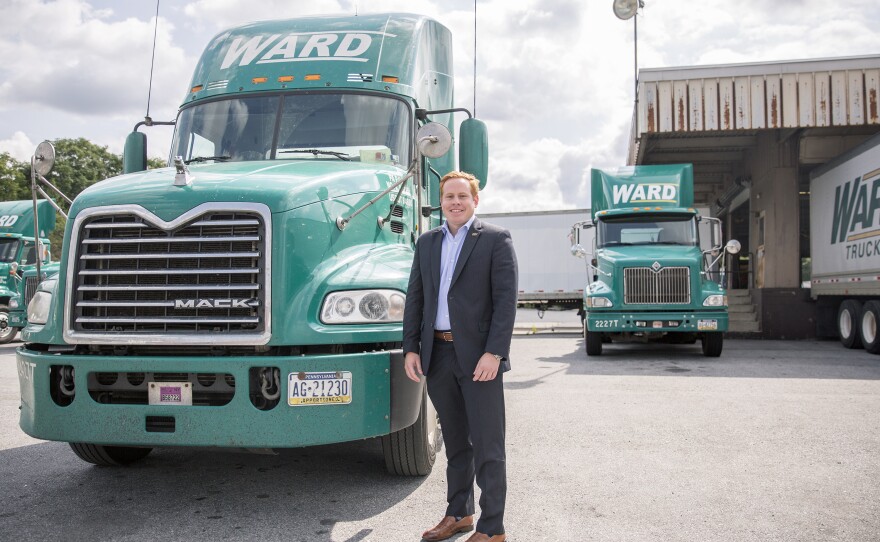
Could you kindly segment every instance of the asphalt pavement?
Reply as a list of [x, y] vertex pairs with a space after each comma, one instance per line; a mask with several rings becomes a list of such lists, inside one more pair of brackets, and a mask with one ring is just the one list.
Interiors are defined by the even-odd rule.
[[[579, 334], [541, 331], [516, 335], [512, 353], [513, 370], [505, 375], [509, 489], [506, 525], [511, 542], [587, 540], [608, 541], [876, 541], [880, 534], [880, 357], [843, 349], [837, 342], [729, 340], [720, 359], [703, 357], [699, 346], [606, 345], [600, 358], [587, 358]], [[379, 444], [375, 440], [257, 455], [182, 448], [157, 450], [142, 462], [127, 468], [99, 468], [79, 461], [65, 444], [30, 439], [17, 428], [18, 388], [13, 345], [0, 346], [0, 540], [270, 540], [336, 542], [419, 540], [419, 534], [441, 518], [445, 503], [445, 460], [440, 456], [433, 472], [425, 478], [399, 478], [386, 474]]]

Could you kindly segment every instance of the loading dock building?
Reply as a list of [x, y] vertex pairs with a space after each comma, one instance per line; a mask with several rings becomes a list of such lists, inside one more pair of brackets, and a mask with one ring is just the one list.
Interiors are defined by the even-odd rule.
[[634, 112], [628, 157], [629, 165], [694, 163], [695, 204], [724, 220], [726, 236], [739, 240], [744, 248], [738, 256], [728, 256], [730, 272], [726, 280], [731, 294], [731, 332], [756, 334], [768, 338], [800, 338], [834, 335], [833, 315], [825, 314], [810, 298], [809, 171], [831, 161], [880, 131], [880, 55], [843, 58], [639, 70], [638, 98]]

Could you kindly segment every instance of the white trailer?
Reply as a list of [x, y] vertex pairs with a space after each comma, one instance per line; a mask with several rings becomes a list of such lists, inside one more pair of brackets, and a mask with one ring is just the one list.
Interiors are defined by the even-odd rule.
[[812, 172], [810, 182], [810, 228], [812, 265], [811, 282], [811, 296], [818, 301], [820, 318], [823, 307], [835, 310], [837, 333], [842, 343], [849, 348], [863, 347], [871, 353], [880, 354], [880, 336], [877, 331], [880, 318], [880, 135], [876, 135], [859, 146]]
[[589, 209], [479, 214], [480, 218], [510, 230], [518, 261], [519, 281], [518, 307], [534, 307], [540, 311], [549, 310], [582, 309], [583, 292], [586, 282], [586, 268], [584, 259], [572, 257], [568, 234], [573, 223], [589, 219]]

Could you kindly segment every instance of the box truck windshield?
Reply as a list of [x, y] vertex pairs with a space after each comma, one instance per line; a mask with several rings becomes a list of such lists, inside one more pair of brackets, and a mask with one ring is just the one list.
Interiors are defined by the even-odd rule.
[[18, 239], [10, 238], [5, 239], [0, 239], [0, 262], [10, 262], [14, 261], [17, 255], [20, 242]]

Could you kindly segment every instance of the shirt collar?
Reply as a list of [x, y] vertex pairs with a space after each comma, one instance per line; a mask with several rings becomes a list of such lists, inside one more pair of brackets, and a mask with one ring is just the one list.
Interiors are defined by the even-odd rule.
[[[466, 234], [476, 218], [476, 214], [474, 214], [460, 229], [459, 231], [464, 230]], [[443, 231], [444, 235], [452, 235], [447, 225], [447, 221], [444, 221], [441, 227], [442, 231]]]

